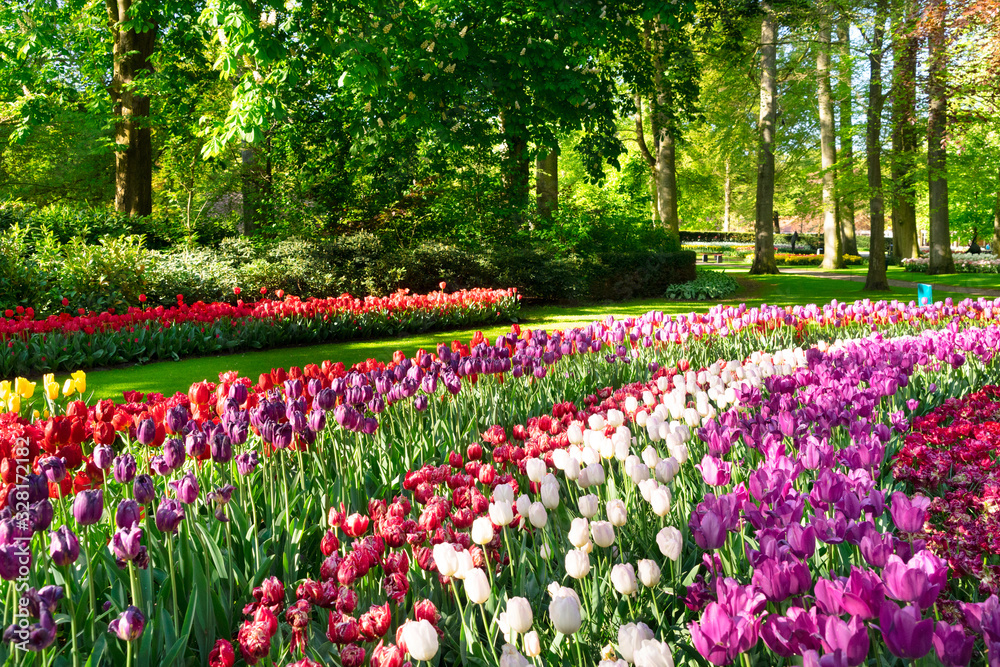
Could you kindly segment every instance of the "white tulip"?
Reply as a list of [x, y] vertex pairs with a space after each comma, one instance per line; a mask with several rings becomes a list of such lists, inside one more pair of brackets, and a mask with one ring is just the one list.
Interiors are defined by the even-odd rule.
[[688, 448], [684, 443], [680, 443], [675, 446], [669, 448], [672, 459], [673, 457], [679, 464], [683, 464], [688, 460], [689, 454]]
[[650, 468], [643, 463], [637, 463], [628, 474], [629, 476], [635, 484], [639, 484], [646, 480], [650, 479]]
[[517, 634], [525, 634], [530, 630], [533, 622], [533, 614], [531, 606], [528, 600], [523, 597], [513, 597], [508, 599], [506, 607], [506, 619], [510, 627], [511, 631]]
[[[582, 463], [588, 466], [599, 463], [601, 459], [601, 454], [599, 450], [592, 446], [585, 446], [582, 450]], [[602, 441], [608, 440], [602, 436], [601, 436]]]
[[646, 466], [650, 468], [655, 468], [661, 460], [656, 449], [651, 446], [647, 446], [642, 453], [642, 459]]
[[571, 523], [570, 529], [568, 535], [570, 543], [579, 548], [589, 541], [589, 521], [585, 518], [574, 518]]
[[486, 574], [481, 568], [474, 568], [467, 572], [464, 579], [464, 590], [469, 600], [476, 604], [482, 604], [488, 600], [491, 592], [491, 587]]
[[440, 574], [445, 577], [450, 577], [454, 575], [458, 568], [458, 563], [457, 554], [453, 546], [449, 543], [441, 543], [433, 546], [433, 558], [436, 566]]
[[573, 421], [567, 429], [567, 436], [569, 443], [577, 445], [583, 443], [584, 436], [583, 435], [583, 430], [579, 422]]
[[625, 420], [625, 416], [622, 411], [615, 409], [609, 409], [607, 415], [606, 421], [609, 426], [616, 428], [622, 425]]
[[638, 561], [638, 577], [640, 582], [646, 587], [650, 588], [658, 585], [661, 578], [661, 570], [656, 562], [650, 559], [643, 559]]
[[528, 511], [528, 518], [533, 527], [540, 529], [540, 528], [544, 528], [547, 522], [547, 513], [544, 505], [540, 502], [533, 502]]
[[580, 549], [574, 549], [567, 552], [565, 559], [565, 566], [568, 575], [575, 579], [581, 579], [589, 574], [591, 567], [588, 553]]
[[605, 424], [605, 420], [603, 416], [599, 414], [591, 414], [588, 419], [588, 425], [590, 429], [596, 431], [604, 428]]
[[627, 514], [626, 507], [623, 501], [619, 499], [609, 500], [606, 506], [606, 511], [609, 522], [616, 527], [624, 526], [627, 521]]
[[592, 494], [589, 494], [584, 496], [580, 496], [578, 500], [578, 507], [581, 515], [589, 519], [594, 517], [599, 512], [599, 500], [597, 496]]
[[605, 471], [603, 467], [600, 463], [594, 463], [586, 467], [588, 482], [588, 486], [595, 486], [604, 484], [606, 478], [605, 475]]
[[[574, 591], [563, 588], [560, 592], [549, 604], [549, 616], [556, 630], [565, 635], [571, 635], [580, 629], [582, 622], [580, 603]], [[563, 592], [568, 590], [569, 593]]]
[[653, 393], [649, 390], [645, 390], [642, 395], [643, 403], [647, 406], [652, 406], [656, 403], [656, 399]]
[[489, 504], [489, 516], [494, 525], [499, 526], [508, 526], [513, 520], [513, 508], [511, 503], [507, 501], [499, 501]]
[[642, 481], [638, 484], [641, 495], [646, 502], [651, 502], [652, 492], [658, 488], [659, 484], [655, 479], [647, 479]]
[[669, 488], [661, 485], [651, 493], [650, 501], [653, 511], [657, 516], [662, 517], [669, 513], [671, 505], [671, 494]]
[[429, 661], [438, 653], [438, 637], [437, 632], [433, 625], [425, 619], [417, 621], [409, 621], [403, 625], [402, 638], [411, 656], [418, 661]]
[[679, 471], [680, 465], [677, 460], [672, 456], [661, 460], [655, 467], [655, 475], [657, 480], [664, 484], [669, 484]]
[[514, 491], [512, 485], [508, 484], [500, 484], [495, 487], [493, 494], [494, 501], [499, 502], [507, 502], [513, 505], [514, 499]]
[[614, 528], [610, 522], [606, 521], [596, 521], [591, 523], [591, 533], [594, 543], [598, 546], [604, 548], [611, 546], [615, 540]]
[[480, 517], [474, 520], [471, 529], [471, 537], [473, 542], [479, 545], [485, 545], [491, 542], [495, 536], [493, 525], [489, 518], [485, 517]]
[[499, 667], [528, 667], [531, 665], [526, 658], [517, 651], [516, 647], [508, 643], [503, 645], [499, 663]]
[[536, 631], [531, 631], [526, 633], [523, 640], [524, 644], [524, 649], [527, 656], [533, 658], [539, 656], [541, 652], [540, 638]]
[[635, 651], [634, 655], [635, 663], [635, 667], [674, 667], [674, 662], [668, 646], [665, 642], [660, 642], [654, 639], [650, 639], [643, 642]]
[[670, 390], [671, 380], [668, 376], [660, 376], [657, 380], [657, 387], [661, 394]]
[[659, 531], [656, 537], [657, 544], [662, 554], [671, 560], [677, 561], [680, 556], [683, 544], [683, 537], [680, 531], [676, 527], [668, 526]]
[[613, 660], [607, 659], [609, 660], [602, 660], [598, 663], [598, 667], [628, 667], [628, 663], [623, 659]]
[[643, 429], [646, 425], [649, 417], [649, 413], [645, 410], [640, 410], [636, 414], [635, 419], [636, 425]]
[[570, 458], [564, 470], [565, 475], [568, 480], [573, 481], [577, 480], [581, 471], [580, 462], [574, 458]]
[[545, 482], [542, 484], [540, 493], [543, 506], [548, 509], [554, 509], [558, 507], [560, 502], [559, 494], [560, 488], [558, 482]]
[[552, 550], [548, 543], [543, 543], [540, 548], [540, 554], [544, 559], [549, 560], [552, 556]]
[[634, 568], [630, 562], [625, 564], [617, 564], [612, 568], [610, 578], [614, 587], [621, 595], [628, 596], [634, 595], [637, 591], [637, 582]]
[[552, 461], [556, 469], [560, 470], [564, 470], [567, 463], [570, 457], [569, 453], [564, 449], [557, 449], [552, 452]]
[[538, 458], [531, 458], [525, 461], [525, 465], [526, 473], [530, 481], [535, 482], [541, 482], [547, 471], [545, 462]]
[[464, 549], [456, 553], [458, 566], [453, 576], [457, 579], [461, 580], [465, 578], [468, 573], [475, 569], [474, 562], [471, 553], [467, 550]]
[[518, 497], [515, 506], [517, 513], [523, 517], [526, 517], [532, 501], [528, 495], [523, 494]]
[[638, 407], [638, 399], [634, 396], [631, 395], [626, 397], [624, 403], [625, 413], [635, 413]]
[[644, 623], [631, 623], [620, 626], [618, 632], [618, 651], [627, 663], [632, 663], [634, 660], [634, 651], [646, 640], [653, 639], [654, 635], [651, 629]]

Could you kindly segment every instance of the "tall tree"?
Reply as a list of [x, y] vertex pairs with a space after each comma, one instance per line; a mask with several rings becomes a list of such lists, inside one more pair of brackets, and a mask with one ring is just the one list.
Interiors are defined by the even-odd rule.
[[772, 223], [774, 208], [775, 162], [774, 156], [776, 115], [777, 81], [776, 39], [777, 21], [771, 0], [762, 0], [760, 7], [763, 15], [761, 27], [760, 54], [760, 97], [758, 131], [757, 185], [755, 219], [755, 249], [754, 260], [750, 270], [751, 274], [778, 274], [774, 253], [774, 241]]
[[946, 34], [947, 0], [933, 0], [927, 11], [928, 27], [928, 146], [927, 151], [929, 204], [930, 256], [928, 275], [954, 273], [954, 262], [952, 258], [948, 206], [947, 155], [947, 101], [946, 75], [947, 55]]
[[870, 73], [866, 135], [867, 169], [869, 192], [869, 205], [871, 234], [869, 259], [865, 290], [889, 290], [886, 271], [885, 242], [884, 238], [885, 222], [881, 158], [881, 132], [884, 97], [882, 93], [882, 69], [884, 33], [887, 16], [887, 0], [877, 0], [872, 38], [869, 47], [869, 69]]
[[892, 103], [892, 158], [891, 162], [893, 251], [898, 259], [919, 258], [919, 242], [916, 225], [916, 180], [915, 173], [919, 135], [916, 125], [916, 73], [919, 38], [915, 30], [915, 0], [897, 0], [894, 4], [892, 37], [893, 59]]
[[851, 52], [850, 33], [851, 19], [844, 12], [837, 23], [838, 49], [839, 53], [838, 76], [840, 164], [837, 176], [838, 184], [838, 216], [842, 234], [844, 254], [858, 255], [855, 225], [853, 134], [853, 60]]
[[836, 208], [836, 175], [835, 171], [836, 155], [833, 104], [830, 76], [831, 22], [831, 6], [824, 2], [820, 7], [819, 26], [817, 33], [817, 51], [816, 70], [817, 76], [820, 138], [822, 174], [822, 199], [824, 242], [824, 255], [822, 267], [826, 269], [835, 269], [843, 267], [841, 232], [837, 223]]
[[558, 210], [558, 180], [559, 174], [558, 147], [548, 149], [536, 158], [536, 208], [539, 216], [550, 220], [553, 214]]

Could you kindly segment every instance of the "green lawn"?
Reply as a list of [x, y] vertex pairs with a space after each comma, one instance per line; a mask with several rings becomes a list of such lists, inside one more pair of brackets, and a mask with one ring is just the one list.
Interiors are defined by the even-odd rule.
[[[929, 276], [922, 273], [905, 271], [901, 266], [891, 266], [886, 268], [888, 279], [917, 283], [930, 283], [942, 285], [989, 289], [1000, 289], [1000, 274], [987, 274], [963, 273]], [[867, 267], [851, 267], [836, 271], [840, 273], [865, 276], [867, 272]], [[810, 267], [801, 267], [801, 269], [821, 271], [821, 269]]]
[[[186, 391], [192, 382], [207, 379], [216, 381], [220, 372], [234, 370], [255, 379], [273, 367], [303, 366], [325, 360], [341, 361], [348, 365], [370, 358], [388, 360], [397, 348], [412, 356], [420, 348], [433, 350], [438, 342], [458, 339], [467, 342], [475, 334], [476, 329], [438, 332], [388, 339], [336, 343], [170, 361], [87, 373], [87, 383], [95, 398], [120, 398], [124, 390], [171, 394], [177, 391]], [[743, 270], [730, 272], [745, 279], [746, 288], [734, 297], [722, 302], [735, 305], [742, 303], [754, 306], [764, 303], [782, 305], [801, 305], [827, 302], [833, 299], [849, 302], [859, 298], [915, 300], [915, 290], [895, 290], [890, 293], [868, 293], [863, 291], [863, 284], [790, 274], [750, 277]], [[670, 313], [704, 312], [713, 306], [715, 302], [678, 302], [661, 299], [644, 299], [620, 303], [573, 306], [539, 306], [522, 309], [521, 327], [555, 329], [584, 325], [610, 314], [617, 317], [640, 315], [654, 309]], [[510, 330], [507, 325], [484, 328], [484, 333], [491, 339]], [[935, 293], [940, 300], [947, 296], [960, 299], [966, 295]]]

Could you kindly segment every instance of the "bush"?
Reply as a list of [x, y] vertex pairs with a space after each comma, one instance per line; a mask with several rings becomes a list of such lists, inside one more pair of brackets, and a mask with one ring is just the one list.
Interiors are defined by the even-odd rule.
[[703, 300], [715, 300], [725, 298], [739, 291], [739, 285], [735, 279], [724, 272], [720, 272], [704, 269], [698, 269], [697, 276], [694, 280], [680, 284], [670, 286], [665, 293], [666, 298], [686, 301]]
[[589, 280], [587, 294], [589, 298], [601, 300], [626, 300], [636, 298], [659, 296], [671, 285], [694, 280], [696, 276], [695, 253], [688, 251], [671, 252], [639, 252], [597, 255], [594, 260], [586, 263]]

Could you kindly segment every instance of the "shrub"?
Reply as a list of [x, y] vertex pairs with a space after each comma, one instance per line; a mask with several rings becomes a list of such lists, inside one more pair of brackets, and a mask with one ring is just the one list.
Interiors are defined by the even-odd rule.
[[696, 274], [695, 253], [688, 251], [671, 252], [640, 252], [597, 255], [595, 260], [587, 263], [589, 278], [588, 297], [600, 300], [622, 300], [662, 295], [669, 285], [695, 280]]
[[698, 269], [696, 278], [692, 281], [670, 286], [665, 293], [666, 298], [686, 301], [701, 300], [715, 300], [727, 297], [738, 291], [739, 285], [735, 279], [724, 272], [720, 272], [704, 269]]

